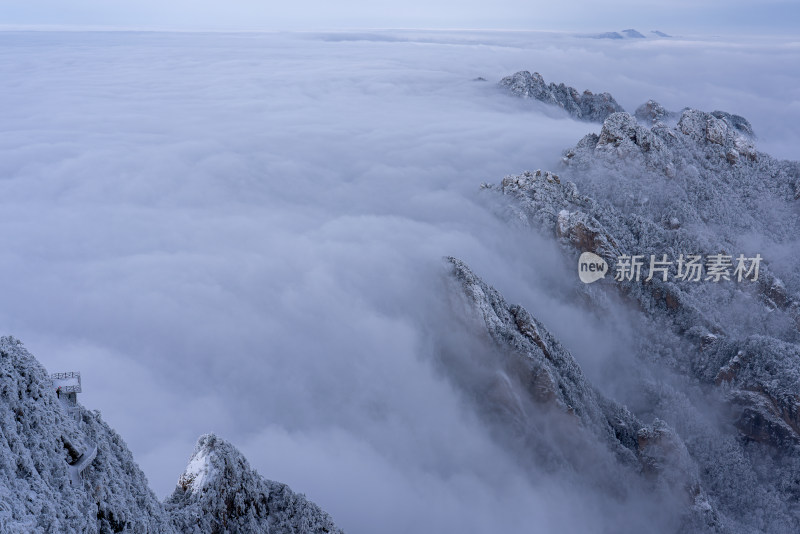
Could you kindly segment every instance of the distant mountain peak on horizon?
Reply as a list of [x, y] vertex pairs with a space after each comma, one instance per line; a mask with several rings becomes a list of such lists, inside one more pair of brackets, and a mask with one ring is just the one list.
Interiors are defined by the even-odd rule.
[[[644, 34], [633, 28], [631, 28], [618, 31], [610, 31], [591, 34], [583, 34], [579, 36], [596, 39], [609, 39], [614, 40], [637, 39], [647, 39], [647, 35]], [[650, 33], [656, 36], [664, 38], [671, 38], [672, 36], [659, 30], [651, 30]]]
[[626, 30], [622, 30], [622, 32], [626, 37], [631, 38], [639, 38], [643, 39], [647, 37], [646, 36], [634, 29], [624, 29]]

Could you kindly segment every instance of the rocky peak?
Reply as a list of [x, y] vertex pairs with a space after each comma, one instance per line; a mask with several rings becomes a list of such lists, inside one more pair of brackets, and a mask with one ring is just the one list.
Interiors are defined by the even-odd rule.
[[[732, 164], [736, 163], [741, 156], [754, 161], [758, 154], [752, 142], [742, 135], [741, 130], [729, 119], [730, 115], [716, 111], [717, 115], [690, 109], [686, 109], [682, 114], [678, 122], [678, 129], [684, 134], [697, 141], [718, 145], [724, 152], [725, 159]], [[746, 120], [742, 119], [746, 124], [745, 131], [753, 133]]]
[[637, 119], [648, 124], [655, 124], [658, 122], [673, 118], [676, 114], [667, 110], [666, 108], [654, 100], [649, 100], [635, 110], [634, 115]]
[[[604, 279], [586, 287], [575, 277], [575, 292], [600, 315], [612, 316], [619, 308], [609, 304], [621, 299], [640, 337], [639, 358], [648, 365], [669, 368], [689, 383], [703, 384], [706, 396], [694, 406], [663, 382], [651, 395], [652, 414], [678, 429], [679, 441], [659, 424], [637, 431], [633, 448], [646, 473], [652, 464], [673, 473], [670, 462], [685, 466], [687, 456], [698, 465], [702, 485], [715, 490], [693, 492], [696, 511], [719, 510], [731, 524], [724, 531], [770, 531], [766, 525], [745, 512], [757, 502], [775, 517], [775, 533], [800, 529], [797, 513], [782, 506], [800, 497], [800, 344], [800, 283], [795, 267], [775, 265], [766, 257], [756, 282], [689, 282], [675, 278], [644, 280], [646, 267], [640, 281]], [[567, 257], [576, 262], [581, 252], [590, 251], [605, 257], [641, 255], [645, 262], [665, 254], [674, 262], [680, 254], [747, 254], [745, 235], [759, 235], [760, 246], [789, 251], [800, 232], [797, 204], [800, 163], [777, 160], [754, 149], [748, 121], [729, 114], [685, 109], [672, 126], [660, 121], [670, 113], [652, 100], [639, 113], [642, 125], [625, 113], [613, 113], [604, 122], [600, 135], [590, 134], [565, 153], [557, 181], [549, 171], [539, 171], [504, 177], [499, 186], [483, 188], [509, 198], [504, 212], [509, 219], [558, 238]], [[734, 433], [718, 432], [703, 422], [706, 403], [720, 404]], [[676, 405], [683, 403], [680, 417], [675, 416]], [[716, 525], [713, 513], [705, 518]], [[734, 485], [737, 493], [723, 489]], [[750, 480], [744, 488], [738, 480]]]
[[513, 75], [503, 78], [499, 86], [506, 88], [510, 94], [524, 98], [532, 98], [550, 104], [559, 106], [572, 116], [581, 120], [600, 122], [614, 112], [622, 111], [621, 107], [609, 93], [595, 94], [587, 90], [582, 93], [575, 89], [562, 83], [557, 85], [553, 83], [547, 84], [538, 72], [520, 71]]
[[327, 514], [304, 497], [291, 491], [286, 485], [262, 478], [249, 464], [246, 458], [231, 444], [213, 434], [207, 434], [199, 438], [194, 451], [172, 495], [166, 500], [166, 507], [172, 517], [173, 524], [180, 532], [259, 532], [266, 531], [276, 533], [341, 533]]
[[[685, 108], [680, 112], [669, 111], [659, 103], [654, 100], [649, 100], [637, 108], [634, 113], [636, 119], [643, 122], [648, 125], [654, 125], [659, 122], [666, 121], [674, 121], [682, 118], [683, 113], [690, 111], [694, 113], [699, 113], [691, 108]], [[739, 115], [733, 114], [723, 111], [716, 110], [708, 114], [717, 119], [724, 121], [727, 126], [739, 134], [752, 139], [755, 135], [751, 124], [747, 119]]]
[[603, 124], [600, 136], [595, 148], [601, 150], [608, 146], [618, 150], [627, 150], [631, 149], [635, 152], [663, 151], [663, 142], [655, 136], [651, 130], [642, 126], [630, 115], [624, 112], [617, 112], [607, 117]]
[[165, 534], [198, 532], [209, 533], [340, 533], [327, 514], [283, 484], [265, 480], [249, 467], [247, 460], [230, 444], [212, 435], [202, 436], [175, 492], [165, 504], [159, 502], [122, 438], [100, 418], [99, 412], [87, 410], [78, 403], [68, 411], [59, 399], [47, 372], [19, 341], [8, 336], [0, 339], [0, 507], [0, 532], [80, 532], [84, 533], [149, 532]]
[[755, 134], [749, 121], [742, 116], [718, 110], [710, 113], [715, 117], [724, 120], [729, 125], [740, 133], [751, 137], [755, 137]]

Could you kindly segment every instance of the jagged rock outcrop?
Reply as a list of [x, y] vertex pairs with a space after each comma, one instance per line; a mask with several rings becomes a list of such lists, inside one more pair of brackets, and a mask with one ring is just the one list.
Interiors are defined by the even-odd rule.
[[[560, 107], [577, 119], [595, 122], [604, 122], [613, 115], [625, 111], [608, 92], [595, 94], [587, 90], [580, 94], [575, 88], [555, 83], [546, 84], [542, 76], [538, 72], [521, 71], [502, 79], [499, 84], [513, 95], [523, 98], [531, 98]], [[752, 127], [748, 120], [741, 116], [723, 111], [714, 111], [705, 114], [699, 119], [692, 117], [687, 118], [686, 129], [702, 130], [710, 141], [722, 143], [730, 131], [739, 139], [737, 149], [745, 152], [754, 151], [751, 140], [756, 137]], [[650, 126], [665, 126], [661, 122], [673, 122], [684, 118], [685, 113], [695, 114], [702, 113], [685, 107], [681, 113], [670, 111], [651, 98], [634, 111], [634, 118]], [[648, 133], [632, 128], [633, 121], [618, 116], [613, 120], [622, 121], [615, 128], [610, 125], [605, 131], [615, 131], [622, 134], [652, 136]], [[695, 122], [704, 120], [711, 123], [704, 126]], [[731, 152], [731, 159], [738, 155]]]
[[[784, 504], [800, 496], [800, 315], [800, 282], [795, 255], [790, 262], [793, 243], [800, 231], [796, 190], [800, 172], [798, 162], [779, 161], [755, 149], [748, 124], [728, 115], [686, 109], [672, 128], [657, 119], [652, 127], [645, 127], [623, 112], [608, 116], [599, 135], [590, 134], [564, 153], [563, 167], [557, 175], [542, 170], [504, 178], [498, 186], [482, 186], [508, 197], [507, 219], [552, 235], [561, 241], [566, 255], [577, 260], [579, 253], [590, 251], [608, 259], [613, 273], [619, 255], [640, 255], [645, 263], [640, 281], [607, 277], [588, 287], [576, 280], [576, 292], [598, 310], [608, 314], [618, 299], [631, 305], [640, 319], [640, 359], [666, 366], [709, 389], [709, 395], [726, 403], [727, 422], [739, 430], [736, 442], [725, 441], [728, 454], [709, 456], [710, 443], [724, 438], [705, 436], [701, 424], [684, 422], [698, 419], [701, 409], [685, 408], [682, 421], [673, 417], [671, 423], [688, 434], [687, 451], [697, 462], [712, 503], [730, 519], [730, 529], [784, 532], [800, 528], [800, 513]], [[651, 256], [676, 260], [680, 255], [753, 254], [753, 243], [778, 253], [781, 261], [773, 263], [765, 253], [758, 281], [694, 281], [677, 279], [675, 265], [665, 281], [660, 275], [645, 281]], [[725, 491], [727, 476], [720, 468], [751, 480], [751, 486], [741, 491], [771, 510], [775, 523], [760, 522], [740, 511], [740, 497]], [[670, 388], [662, 386], [651, 402], [670, 412], [675, 397], [659, 400]], [[647, 112], [657, 116], [665, 110], [652, 101]]]
[[634, 115], [637, 119], [651, 125], [655, 124], [658, 122], [669, 120], [677, 118], [678, 114], [674, 112], [669, 111], [656, 101], [651, 99], [640, 106], [635, 110]]
[[[677, 258], [682, 254], [712, 254], [724, 251], [734, 254], [740, 247], [739, 233], [755, 232], [773, 237], [778, 243], [789, 242], [800, 229], [800, 223], [792, 205], [796, 167], [758, 153], [752, 144], [724, 121], [704, 112], [686, 110], [675, 128], [659, 126], [649, 129], [637, 123], [626, 113], [615, 114], [606, 119], [600, 136], [590, 135], [565, 154], [565, 171], [581, 183], [583, 187], [540, 171], [503, 179], [499, 191], [514, 198], [512, 219], [549, 230], [576, 254], [591, 251], [611, 260], [624, 254], [635, 255]], [[787, 288], [766, 262], [761, 266], [759, 283], [700, 283], [668, 277], [667, 282], [657, 277], [645, 283], [605, 278], [599, 286], [609, 286], [634, 299], [647, 314], [672, 323], [674, 331], [703, 351], [682, 363], [708, 382], [713, 381], [725, 363], [713, 350], [725, 336], [744, 333], [743, 317], [720, 312], [720, 306], [733, 304], [749, 310], [748, 324], [753, 323], [753, 316], [763, 316], [763, 325], [749, 326], [751, 335], [769, 335], [796, 344], [800, 318], [797, 279]], [[790, 372], [771, 377], [789, 391], [800, 391], [800, 381]], [[791, 410], [791, 399], [775, 400], [785, 410]], [[772, 204], [773, 211], [763, 214], [763, 205]]]
[[250, 467], [248, 461], [234, 446], [212, 434], [200, 437], [186, 469], [179, 479], [178, 485], [171, 496], [166, 500], [166, 507], [177, 530], [183, 533], [243, 533], [266, 532], [278, 534], [342, 534], [328, 514], [299, 494], [294, 493], [284, 484], [264, 479]]
[[682, 517], [682, 523], [711, 532], [719, 530], [719, 517], [708, 502], [698, 476], [696, 467], [683, 442], [664, 421], [655, 420], [652, 425], [645, 425], [623, 406], [599, 394], [588, 381], [571, 355], [548, 331], [520, 305], [509, 305], [498, 292], [475, 275], [464, 262], [452, 257], [447, 259], [452, 279], [456, 284], [453, 294], [464, 298], [459, 308], [475, 321], [477, 327], [488, 335], [490, 347], [478, 363], [460, 354], [448, 360], [448, 369], [454, 377], [470, 376], [460, 384], [468, 390], [470, 397], [477, 396], [479, 408], [499, 434], [512, 442], [516, 441], [525, 465], [526, 459], [554, 470], [572, 470], [583, 483], [598, 486], [624, 500], [631, 493], [645, 491], [677, 498], [678, 508], [668, 513]]
[[[682, 116], [682, 112], [669, 111], [657, 102], [651, 99], [640, 106], [635, 110], [634, 115], [637, 119], [649, 125], [654, 125], [659, 122], [678, 120]], [[755, 136], [752, 126], [748, 120], [741, 116], [723, 111], [716, 110], [711, 112], [710, 115], [725, 122], [728, 128], [750, 138], [754, 138]], [[688, 111], [692, 111], [688, 108], [684, 108], [683, 112]]]
[[547, 103], [557, 105], [574, 117], [582, 120], [600, 122], [614, 112], [622, 111], [621, 107], [608, 92], [595, 94], [587, 90], [582, 93], [562, 83], [557, 85], [553, 83], [546, 84], [539, 72], [520, 71], [501, 80], [500, 85], [505, 88], [513, 95], [524, 98], [532, 98]]
[[660, 157], [665, 148], [663, 142], [651, 131], [645, 128], [641, 128], [629, 114], [622, 112], [610, 115], [604, 122], [603, 127], [595, 145], [595, 151], [613, 151], [613, 157], [625, 159], [643, 154], [650, 160]]
[[710, 113], [715, 117], [724, 120], [728, 125], [741, 133], [751, 137], [755, 137], [755, 134], [749, 121], [740, 115], [733, 114], [723, 111], [716, 110]]
[[[232, 446], [209, 435], [202, 438], [181, 483], [185, 484], [193, 469], [209, 466], [202, 481], [176, 490], [166, 507], [156, 498], [122, 438], [103, 421], [98, 413], [77, 405], [70, 414], [65, 411], [45, 370], [17, 339], [3, 336], [0, 340], [0, 532], [21, 534], [59, 532], [103, 533], [120, 532], [165, 534], [191, 532], [195, 525], [202, 526], [197, 532], [281, 533], [340, 532], [320, 509], [282, 484], [264, 480], [247, 467], [247, 462]], [[80, 461], [95, 445], [97, 452], [73, 484], [70, 480], [70, 466]], [[209, 463], [203, 465], [197, 454], [204, 454]]]

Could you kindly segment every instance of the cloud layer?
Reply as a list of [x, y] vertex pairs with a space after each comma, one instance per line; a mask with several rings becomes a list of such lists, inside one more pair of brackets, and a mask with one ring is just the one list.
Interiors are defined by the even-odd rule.
[[[553, 286], [574, 276], [547, 241], [514, 231], [496, 218], [477, 186], [530, 168], [557, 169], [560, 152], [600, 126], [577, 122], [544, 105], [505, 97], [493, 82], [520, 69], [539, 70], [547, 80], [612, 93], [627, 110], [652, 97], [670, 108], [722, 109], [748, 117], [759, 135], [759, 148], [785, 158], [800, 159], [800, 103], [797, 43], [777, 40], [672, 40], [608, 43], [556, 34], [506, 33], [381, 32], [365, 34], [238, 34], [0, 33], [0, 99], [0, 289], [5, 298], [0, 314], [3, 331], [20, 337], [51, 371], [79, 369], [83, 374], [85, 406], [98, 409], [126, 439], [160, 497], [171, 491], [198, 435], [213, 430], [238, 445], [263, 475], [288, 483], [325, 507], [348, 532], [383, 531], [528, 532], [530, 514], [541, 516], [543, 531], [570, 518], [576, 531], [593, 520], [592, 510], [578, 517], [556, 502], [574, 490], [544, 489], [521, 475], [431, 363], [430, 333], [447, 322], [436, 316], [442, 255], [460, 256], [511, 300], [519, 300], [552, 329], [597, 378], [608, 372], [596, 355], [615, 351], [581, 312], [559, 303]], [[576, 325], [599, 336], [590, 344]]]

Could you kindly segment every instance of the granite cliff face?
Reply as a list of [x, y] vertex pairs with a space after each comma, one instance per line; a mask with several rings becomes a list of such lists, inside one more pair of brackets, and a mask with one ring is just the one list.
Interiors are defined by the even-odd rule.
[[[46, 371], [17, 339], [2, 337], [0, 343], [0, 533], [74, 532], [89, 533], [129, 532], [134, 533], [212, 532], [221, 533], [340, 533], [328, 515], [302, 496], [294, 493], [285, 485], [264, 479], [251, 469], [242, 455], [231, 445], [212, 435], [201, 437], [188, 466], [173, 494], [164, 504], [158, 501], [123, 440], [94, 412], [79, 406], [68, 414], [58, 397]], [[70, 470], [96, 448], [96, 454], [76, 478]]]
[[[500, 294], [471, 271], [465, 263], [455, 258], [446, 258], [452, 281], [453, 313], [466, 318], [465, 329], [487, 333], [486, 346], [476, 357], [457, 352], [444, 355], [445, 363], [455, 380], [474, 400], [477, 411], [482, 415], [498, 438], [517, 454], [521, 465], [555, 474], [610, 497], [609, 506], [618, 506], [630, 513], [632, 508], [647, 510], [651, 521], [658, 517], [659, 529], [668, 524], [674, 530], [721, 531], [721, 521], [708, 499], [694, 462], [681, 439], [666, 422], [656, 418], [646, 425], [624, 406], [600, 394], [587, 379], [570, 353], [524, 307], [508, 304]], [[631, 519], [626, 529], [635, 529], [635, 520]], [[640, 495], [650, 495], [643, 501]]]
[[[666, 116], [655, 103], [648, 103], [654, 124], [645, 126], [623, 111], [608, 115], [599, 134], [589, 134], [565, 153], [558, 173], [539, 170], [505, 178], [497, 185], [483, 184], [484, 191], [504, 199], [502, 215], [512, 224], [557, 238], [565, 256], [576, 263], [582, 252], [592, 252], [607, 260], [611, 274], [591, 285], [581, 284], [576, 271], [573, 299], [608, 317], [622, 309], [636, 322], [638, 359], [646, 369], [666, 369], [670, 380], [644, 378], [625, 424], [630, 433], [614, 431], [610, 443], [631, 452], [640, 471], [647, 469], [640, 447], [656, 442], [671, 442], [667, 449], [686, 451], [681, 463], [653, 462], [668, 473], [675, 469], [703, 500], [707, 516], [694, 516], [695, 526], [723, 532], [792, 532], [800, 530], [800, 467], [800, 273], [794, 243], [800, 232], [798, 202], [800, 163], [775, 159], [756, 150], [748, 121], [737, 116], [686, 109], [669, 125], [662, 121]], [[555, 403], [569, 407], [575, 394], [582, 400], [575, 411], [583, 428], [591, 428], [607, 444], [610, 438], [597, 429], [614, 427], [609, 411], [583, 409], [598, 402], [585, 379], [564, 381], [580, 375], [572, 366], [548, 367], [548, 380], [526, 380], [537, 392], [542, 382]], [[674, 260], [689, 255], [754, 256], [763, 250], [758, 280], [730, 280], [678, 279]], [[497, 335], [497, 321], [485, 321], [495, 345], [517, 352], [528, 328], [509, 319], [504, 322], [514, 335]], [[619, 276], [618, 264], [621, 256], [640, 256], [644, 264], [640, 280]], [[645, 280], [651, 257], [659, 260], [672, 259], [669, 273]], [[521, 324], [535, 324], [529, 345], [546, 338], [539, 323], [525, 318]], [[598, 403], [615, 414], [628, 412], [609, 400]], [[456, 280], [470, 279], [456, 267]], [[475, 304], [483, 314], [486, 304]]]

